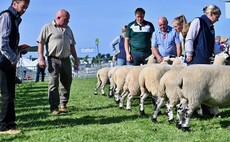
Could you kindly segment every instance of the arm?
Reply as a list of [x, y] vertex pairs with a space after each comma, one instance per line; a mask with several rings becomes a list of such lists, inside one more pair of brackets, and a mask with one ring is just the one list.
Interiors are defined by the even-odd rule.
[[157, 46], [157, 42], [155, 41], [157, 41], [157, 37], [155, 32], [154, 31], [152, 38], [152, 46], [151, 51], [152, 49], [152, 53], [157, 59], [158, 63], [162, 62], [163, 61], [163, 57], [159, 54], [159, 51]]
[[38, 61], [40, 68], [46, 68], [46, 63], [44, 58], [44, 54], [43, 56], [44, 52], [44, 44], [43, 44], [40, 42], [38, 42]]
[[200, 22], [198, 18], [194, 19], [191, 23], [186, 37], [185, 46], [185, 53], [187, 57], [186, 60], [187, 62], [191, 62], [192, 60], [193, 52], [194, 50], [193, 45], [194, 41], [197, 36], [200, 29]]
[[180, 57], [182, 52], [181, 44], [176, 44], [177, 53], [177, 57]]
[[12, 64], [16, 65], [18, 57], [16, 53], [10, 48], [9, 42], [9, 38], [12, 27], [11, 25], [11, 21], [9, 13], [6, 12], [4, 13], [0, 16], [0, 32], [1, 30], [0, 39], [0, 50], [1, 54], [5, 56]]
[[125, 37], [125, 44], [124, 42], [125, 46], [124, 44], [126, 55], [126, 59], [128, 62], [132, 61], [132, 57], [130, 53], [129, 42], [129, 38]]
[[120, 36], [118, 36], [114, 39], [113, 40], [110, 44], [110, 47], [112, 50], [113, 51], [116, 53], [117, 51], [115, 46], [120, 42]]
[[76, 50], [74, 45], [72, 43], [70, 46], [70, 49], [71, 47], [70, 51], [74, 59], [74, 69], [77, 70], [79, 66], [79, 63]]

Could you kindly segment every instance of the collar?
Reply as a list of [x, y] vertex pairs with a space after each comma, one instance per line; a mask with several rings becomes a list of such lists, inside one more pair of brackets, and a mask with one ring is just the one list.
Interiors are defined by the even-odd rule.
[[[148, 24], [147, 23], [145, 20], [144, 21], [143, 19], [142, 27]], [[135, 19], [135, 26], [140, 26], [137, 22]]]
[[202, 15], [201, 17], [209, 27], [214, 27], [214, 25], [210, 23], [210, 22], [207, 16], [206, 15]]
[[11, 5], [8, 9], [9, 10], [13, 13], [12, 14], [16, 16], [16, 18], [20, 18], [20, 13], [15, 10]]

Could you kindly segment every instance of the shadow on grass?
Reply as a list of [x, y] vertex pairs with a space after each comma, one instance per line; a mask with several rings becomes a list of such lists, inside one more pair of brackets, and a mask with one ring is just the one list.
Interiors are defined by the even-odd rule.
[[103, 125], [119, 123], [124, 121], [138, 119], [136, 118], [140, 118], [139, 115], [121, 116], [108, 117], [106, 116], [100, 115], [102, 116], [89, 116], [91, 115], [84, 116], [80, 118], [65, 118], [61, 115], [59, 116], [54, 116], [57, 117], [56, 119], [44, 121], [40, 120], [26, 123], [20, 124], [20, 127], [22, 127], [26, 129], [28, 128], [30, 131], [33, 130], [43, 130], [60, 128], [71, 127], [78, 125], [89, 125], [98, 124]]

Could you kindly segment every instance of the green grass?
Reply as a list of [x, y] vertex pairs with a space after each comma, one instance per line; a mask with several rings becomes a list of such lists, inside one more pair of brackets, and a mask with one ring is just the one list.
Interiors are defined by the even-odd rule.
[[[226, 129], [228, 125], [230, 125], [230, 108], [222, 108], [222, 118], [202, 119], [193, 118], [190, 124], [191, 128], [191, 132], [183, 132], [175, 127], [175, 124], [168, 124], [165, 112], [165, 108], [162, 108], [163, 114], [158, 117], [159, 123], [152, 123], [150, 117], [153, 108], [151, 100], [149, 98], [146, 102], [145, 108], [146, 116], [140, 116], [138, 105], [139, 101], [138, 97], [134, 98], [131, 112], [129, 111], [119, 109], [113, 98], [104, 97], [100, 93], [97, 95], [93, 95], [96, 82], [96, 78], [91, 78], [89, 79], [74, 79], [72, 84], [70, 102], [69, 100], [68, 107], [70, 112], [55, 116], [50, 115], [47, 97], [47, 90], [48, 82], [40, 82], [36, 83], [32, 82], [25, 82], [17, 87], [16, 102], [16, 111], [18, 128], [23, 130], [24, 134], [14, 135], [0, 135], [0, 142], [8, 142], [12, 141], [19, 142], [56, 142], [60, 141], [67, 142], [109, 142], [113, 141], [118, 142], [148, 142], [152, 141], [161, 142], [165, 141], [180, 142], [188, 141], [191, 142], [225, 142], [230, 140], [230, 132]], [[108, 92], [108, 85], [105, 91]]]

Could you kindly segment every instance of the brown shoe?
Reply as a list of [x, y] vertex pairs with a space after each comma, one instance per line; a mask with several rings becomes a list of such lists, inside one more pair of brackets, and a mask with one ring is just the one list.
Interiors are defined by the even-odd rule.
[[51, 113], [53, 115], [59, 115], [60, 114], [59, 110], [52, 110]]
[[23, 132], [20, 130], [14, 129], [10, 129], [5, 131], [0, 131], [0, 134], [19, 134]]
[[68, 110], [66, 106], [60, 106], [60, 109], [58, 109], [62, 112], [68, 112]]

